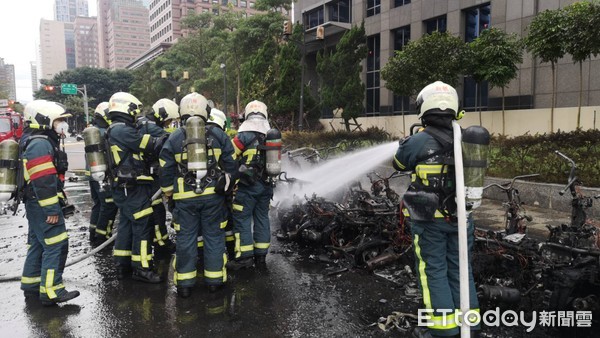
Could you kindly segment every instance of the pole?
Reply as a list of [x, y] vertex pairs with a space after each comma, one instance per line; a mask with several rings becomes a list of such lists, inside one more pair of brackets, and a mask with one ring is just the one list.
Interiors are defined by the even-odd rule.
[[305, 35], [303, 30], [302, 34], [301, 57], [301, 73], [300, 96], [300, 103], [298, 121], [298, 130], [301, 131], [303, 127], [304, 103], [304, 93], [305, 71]]
[[230, 126], [231, 122], [227, 107], [227, 89], [226, 66], [223, 67], [224, 73], [223, 81], [224, 95], [224, 105], [223, 110], [225, 114], [226, 118], [226, 128], [230, 130], [231, 124]]
[[466, 206], [464, 180], [463, 162], [461, 142], [462, 136], [460, 126], [455, 120], [452, 123], [454, 138], [454, 156], [455, 164], [456, 196], [458, 224], [459, 270], [460, 294], [460, 305], [461, 317], [459, 318], [460, 328], [460, 334], [461, 338], [470, 338], [470, 327], [467, 323], [468, 319], [465, 315], [470, 309], [469, 289], [468, 252], [467, 227]]
[[84, 113], [86, 117], [86, 127], [89, 126], [89, 122], [88, 107], [88, 100], [86, 84], [84, 84], [83, 86], [83, 90], [84, 108]]

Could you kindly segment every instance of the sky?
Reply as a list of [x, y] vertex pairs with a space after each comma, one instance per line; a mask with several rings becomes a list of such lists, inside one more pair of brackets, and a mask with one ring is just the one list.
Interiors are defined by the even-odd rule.
[[[0, 0], [0, 11], [3, 15], [0, 21], [0, 57], [4, 58], [5, 63], [15, 65], [16, 91], [17, 100], [22, 103], [26, 103], [33, 100], [32, 94], [30, 64], [31, 61], [36, 61], [39, 37], [39, 27], [40, 19], [45, 19], [54, 20], [54, 15], [53, 10], [54, 0]], [[88, 0], [88, 10], [90, 16], [95, 16], [97, 9], [96, 0]]]

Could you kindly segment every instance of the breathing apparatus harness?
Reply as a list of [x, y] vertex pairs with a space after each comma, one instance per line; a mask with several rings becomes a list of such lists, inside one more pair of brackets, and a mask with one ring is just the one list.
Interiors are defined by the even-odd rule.
[[[411, 198], [411, 193], [418, 194], [418, 190], [426, 193], [435, 194], [436, 198], [425, 202], [422, 200], [416, 203], [431, 203], [444, 217], [445, 221], [456, 221], [455, 215], [457, 206], [455, 200], [456, 193], [455, 191], [454, 174], [453, 165], [454, 167], [453, 141], [452, 137], [438, 127], [430, 125], [421, 131], [433, 137], [441, 146], [442, 148], [430, 154], [425, 154], [416, 158], [417, 164], [426, 162], [431, 159], [438, 157], [440, 158], [434, 162], [441, 165], [439, 173], [435, 173], [439, 177], [434, 177], [428, 180], [428, 185], [424, 184], [419, 176], [415, 174], [417, 178], [411, 184], [406, 196], [405, 200]], [[429, 212], [434, 213], [435, 211], [432, 207]]]
[[137, 177], [139, 176], [148, 174], [145, 170], [145, 168], [139, 169], [132, 166], [124, 166], [124, 163], [133, 157], [133, 153], [129, 151], [125, 151], [125, 155], [118, 164], [115, 161], [112, 154], [112, 149], [110, 149], [110, 133], [115, 126], [122, 125], [132, 125], [124, 122], [113, 122], [106, 131], [105, 136], [105, 140], [110, 154], [107, 156], [109, 169], [108, 172], [109, 181], [113, 182], [117, 181], [116, 186], [126, 189], [137, 183]]
[[198, 145], [205, 144], [207, 155], [210, 149], [213, 155], [214, 156], [207, 156], [207, 165], [206, 174], [202, 177], [198, 177], [195, 170], [188, 169], [189, 153], [186, 159], [182, 157], [180, 162], [176, 162], [177, 164], [179, 176], [184, 178], [184, 183], [193, 187], [195, 193], [200, 194], [215, 180], [217, 180], [223, 173], [219, 166], [214, 153], [213, 141], [217, 136], [213, 129], [217, 126], [211, 125], [206, 125], [206, 135], [205, 140], [193, 138], [187, 138], [187, 128], [184, 126], [180, 127], [183, 133], [184, 139], [182, 145], [182, 154], [188, 153], [188, 146], [193, 144]]
[[56, 170], [60, 182], [59, 191], [63, 197], [58, 199], [63, 212], [63, 216], [67, 218], [73, 215], [76, 207], [68, 202], [66, 193], [64, 191], [64, 175], [68, 169], [68, 160], [66, 152], [64, 150], [64, 139], [62, 139], [62, 150], [59, 145], [59, 140], [47, 135], [36, 134], [28, 136], [24, 142], [19, 147], [17, 174], [17, 188], [14, 201], [13, 210], [13, 216], [16, 215], [18, 209], [18, 205], [28, 199], [36, 198], [32, 185], [25, 182], [24, 173], [25, 170], [23, 160], [23, 154], [32, 141], [38, 139], [43, 139], [48, 141], [52, 146], [54, 153], [52, 162]]

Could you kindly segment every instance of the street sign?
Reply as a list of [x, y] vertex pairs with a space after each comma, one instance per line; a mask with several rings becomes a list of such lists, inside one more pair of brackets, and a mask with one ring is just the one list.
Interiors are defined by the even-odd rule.
[[62, 83], [61, 86], [61, 94], [73, 95], [77, 95], [77, 84], [66, 83]]

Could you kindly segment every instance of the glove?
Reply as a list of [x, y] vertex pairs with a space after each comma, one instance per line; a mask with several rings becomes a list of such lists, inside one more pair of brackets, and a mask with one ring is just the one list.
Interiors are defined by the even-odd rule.
[[230, 195], [232, 192], [234, 187], [234, 183], [231, 178], [231, 175], [227, 173], [223, 173], [218, 179], [215, 188], [216, 193], [220, 194], [221, 195]]

